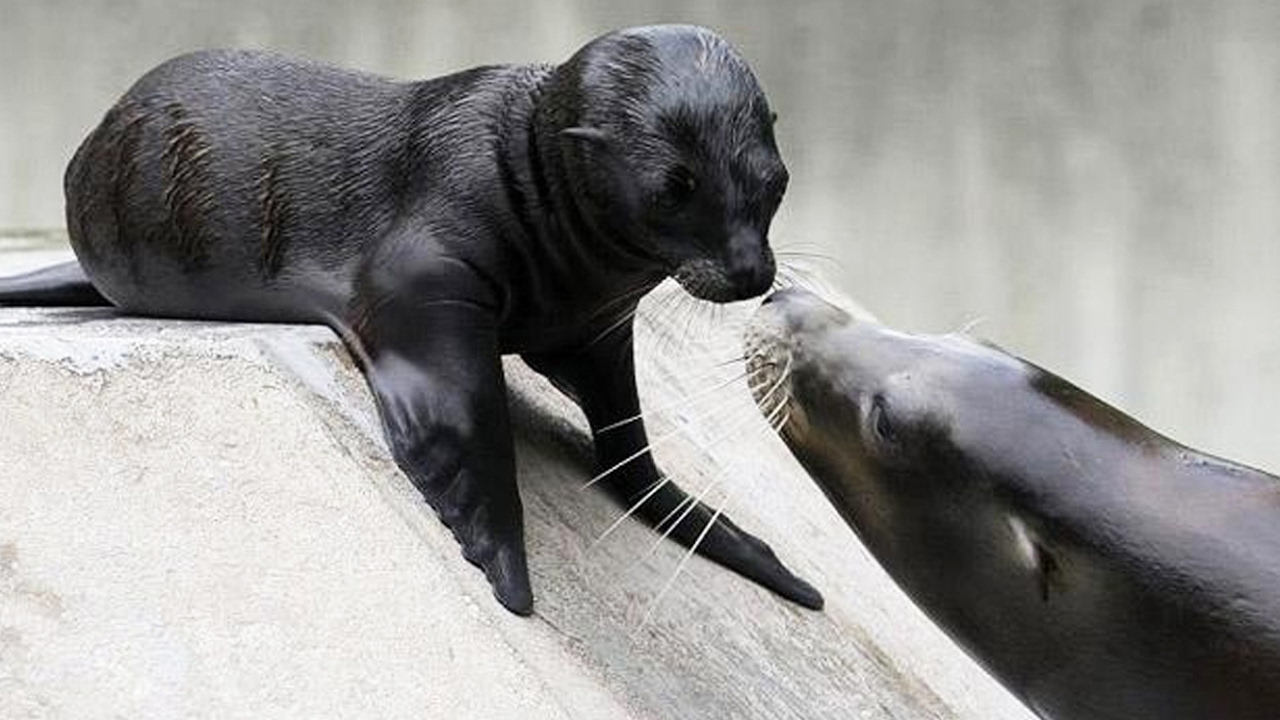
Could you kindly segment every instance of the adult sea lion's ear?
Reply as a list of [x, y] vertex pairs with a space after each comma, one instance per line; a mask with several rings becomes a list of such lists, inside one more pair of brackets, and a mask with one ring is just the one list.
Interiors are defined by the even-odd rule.
[[606, 132], [598, 128], [586, 126], [579, 126], [562, 129], [559, 133], [561, 137], [583, 140], [602, 147], [607, 147], [609, 144], [609, 137]]

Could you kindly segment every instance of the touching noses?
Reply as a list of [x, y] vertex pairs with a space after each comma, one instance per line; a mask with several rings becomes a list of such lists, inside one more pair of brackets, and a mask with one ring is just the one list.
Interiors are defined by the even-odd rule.
[[739, 300], [755, 297], [767, 291], [772, 285], [776, 270], [775, 261], [766, 239], [755, 228], [739, 227], [731, 236], [727, 246], [726, 271], [734, 292], [734, 299]]

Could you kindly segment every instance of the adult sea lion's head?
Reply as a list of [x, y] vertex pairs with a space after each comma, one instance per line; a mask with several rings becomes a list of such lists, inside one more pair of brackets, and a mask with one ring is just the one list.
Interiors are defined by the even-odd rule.
[[999, 349], [960, 334], [926, 335], [900, 332], [850, 314], [803, 290], [782, 290], [767, 298], [748, 328], [747, 353], [754, 391], [765, 413], [787, 422], [781, 431], [784, 441], [879, 561], [922, 605], [949, 618], [949, 628], [963, 637], [982, 614], [1009, 607], [984, 600], [994, 592], [1035, 605], [1079, 570], [1060, 528], [1081, 507], [1089, 507], [1090, 523], [1105, 527], [1117, 503], [1096, 498], [1116, 487], [1094, 479], [1122, 472], [1145, 453], [1172, 446], [1134, 420], [1060, 378]]
[[769, 226], [787, 185], [788, 174], [777, 149], [773, 131], [774, 116], [755, 77], [741, 56], [713, 31], [693, 26], [654, 26], [617, 31], [595, 39], [557, 69], [544, 96], [544, 115], [556, 134], [565, 175], [578, 209], [599, 242], [616, 243], [620, 249], [649, 260], [660, 272], [675, 277], [693, 296], [724, 303], [761, 294], [772, 285], [776, 267], [768, 241]]

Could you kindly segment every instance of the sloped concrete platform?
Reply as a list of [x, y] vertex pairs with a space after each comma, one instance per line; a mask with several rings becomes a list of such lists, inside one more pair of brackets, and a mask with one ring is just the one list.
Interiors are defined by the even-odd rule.
[[1028, 718], [1032, 717], [929, 623], [872, 561], [755, 411], [742, 380], [707, 391], [740, 372], [738, 328], [747, 308], [729, 308], [712, 324], [661, 289], [639, 321], [640, 381], [646, 406], [656, 411], [693, 396], [684, 407], [655, 414], [650, 436], [678, 432], [654, 450], [660, 463], [693, 492], [715, 481], [731, 493], [729, 513], [827, 594], [825, 612], [800, 609], [698, 557], [690, 561], [661, 602], [653, 604], [684, 554], [632, 521], [596, 542], [622, 511], [582, 484], [590, 477], [590, 450], [580, 413], [519, 361], [506, 362], [537, 607], [531, 619], [507, 614], [387, 454], [363, 379], [336, 337], [325, 328], [160, 321], [117, 316], [112, 310], [0, 310], [0, 718], [798, 718]]

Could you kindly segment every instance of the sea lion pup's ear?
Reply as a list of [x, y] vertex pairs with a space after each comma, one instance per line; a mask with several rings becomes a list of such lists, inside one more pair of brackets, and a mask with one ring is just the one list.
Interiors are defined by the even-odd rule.
[[608, 147], [610, 138], [605, 131], [598, 128], [586, 126], [579, 126], [562, 129], [559, 133], [561, 137], [583, 140], [602, 147]]

